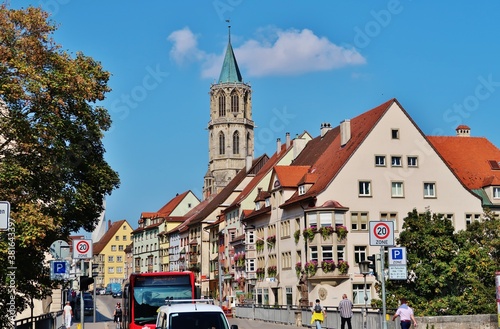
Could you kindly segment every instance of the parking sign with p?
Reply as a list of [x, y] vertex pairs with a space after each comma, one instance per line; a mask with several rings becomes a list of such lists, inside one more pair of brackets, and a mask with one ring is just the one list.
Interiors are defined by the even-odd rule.
[[389, 249], [389, 265], [406, 265], [407, 263], [406, 251], [406, 247], [392, 247], [390, 248]]

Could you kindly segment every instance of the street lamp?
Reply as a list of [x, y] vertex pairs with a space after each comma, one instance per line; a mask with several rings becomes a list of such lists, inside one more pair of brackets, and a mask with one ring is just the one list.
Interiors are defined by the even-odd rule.
[[367, 294], [366, 275], [370, 273], [369, 270], [369, 265], [372, 262], [364, 260], [366, 261], [361, 261], [358, 263], [360, 271], [364, 278], [364, 293], [365, 309], [364, 324], [363, 328], [366, 329], [367, 327], [367, 302], [368, 298]]

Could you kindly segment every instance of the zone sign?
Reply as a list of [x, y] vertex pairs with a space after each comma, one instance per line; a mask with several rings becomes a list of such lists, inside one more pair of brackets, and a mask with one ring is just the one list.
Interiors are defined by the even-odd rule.
[[394, 246], [394, 222], [390, 221], [369, 221], [370, 239], [370, 246]]
[[88, 240], [83, 239], [79, 240], [73, 240], [73, 259], [92, 259], [93, 255], [92, 244], [92, 240]]

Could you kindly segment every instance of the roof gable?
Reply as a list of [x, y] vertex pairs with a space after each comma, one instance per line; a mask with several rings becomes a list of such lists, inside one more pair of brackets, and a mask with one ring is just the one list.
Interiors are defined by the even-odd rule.
[[340, 126], [335, 127], [322, 136], [319, 136], [310, 141], [305, 148], [295, 160], [293, 166], [310, 166], [309, 174], [321, 173], [321, 175], [302, 178], [305, 181], [316, 181], [307, 192], [299, 196], [297, 192], [281, 206], [283, 207], [293, 203], [312, 198], [321, 193], [336, 176], [373, 129], [376, 124], [393, 104], [397, 104], [404, 113], [404, 110], [396, 99], [392, 99], [350, 120], [350, 127], [351, 135], [349, 140], [345, 145], [341, 145], [341, 136]]
[[500, 171], [491, 165], [491, 161], [496, 162], [500, 162], [500, 150], [485, 138], [481, 137], [445, 136], [427, 136], [428, 139], [431, 144], [463, 184], [470, 189], [479, 189], [487, 186], [496, 185], [500, 185]]

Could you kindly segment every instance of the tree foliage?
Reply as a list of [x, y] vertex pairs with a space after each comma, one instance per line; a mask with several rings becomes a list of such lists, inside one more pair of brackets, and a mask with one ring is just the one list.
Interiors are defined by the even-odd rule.
[[484, 220], [471, 223], [465, 231], [455, 232], [452, 221], [438, 214], [432, 214], [428, 212], [420, 214], [414, 209], [404, 220], [403, 229], [397, 241], [398, 245], [406, 247], [409, 277], [407, 281], [386, 280], [386, 299], [388, 308], [395, 308], [399, 298], [406, 297], [419, 315], [492, 314], [496, 312], [495, 289], [495, 273], [499, 264], [498, 249], [500, 241], [500, 222], [492, 216], [491, 212], [485, 211]]
[[[106, 109], [97, 105], [110, 90], [107, 85], [110, 74], [102, 68], [100, 63], [82, 53], [73, 55], [64, 51], [51, 37], [56, 28], [54, 23], [49, 20], [47, 13], [38, 8], [16, 10], [10, 9], [5, 4], [0, 6], [0, 183], [0, 199], [11, 203], [11, 219], [15, 233], [15, 260], [17, 267], [15, 274], [17, 296], [16, 309], [24, 309], [29, 298], [41, 298], [49, 292], [51, 283], [47, 278], [47, 268], [44, 262], [44, 254], [52, 242], [59, 239], [67, 240], [70, 233], [83, 229], [90, 231], [94, 228], [103, 209], [103, 198], [119, 186], [119, 178], [104, 159], [103, 134], [110, 128], [111, 120]], [[7, 272], [8, 242], [8, 233], [2, 233], [0, 244], [1, 274], [4, 279]], [[11, 292], [3, 285], [0, 289], [0, 304], [7, 305]], [[0, 308], [0, 321], [4, 322], [6, 317], [5, 308]]]

